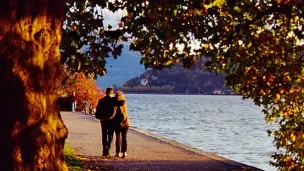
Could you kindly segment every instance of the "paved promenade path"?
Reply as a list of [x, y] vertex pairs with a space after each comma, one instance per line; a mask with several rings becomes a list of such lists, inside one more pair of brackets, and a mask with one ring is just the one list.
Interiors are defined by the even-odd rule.
[[128, 157], [124, 159], [120, 158], [114, 157], [115, 139], [113, 140], [110, 158], [101, 157], [102, 153], [101, 146], [101, 133], [100, 122], [92, 116], [84, 115], [83, 113], [61, 112], [63, 120], [69, 131], [66, 143], [70, 145], [77, 155], [83, 159], [86, 170], [114, 170], [131, 171], [135, 170], [142, 171], [190, 171], [194, 170], [203, 171], [217, 171], [221, 170], [226, 171], [234, 171], [245, 170], [250, 171], [259, 169], [254, 168], [217, 156], [213, 154], [204, 152], [200, 150], [189, 147], [168, 139], [131, 127], [128, 133]]

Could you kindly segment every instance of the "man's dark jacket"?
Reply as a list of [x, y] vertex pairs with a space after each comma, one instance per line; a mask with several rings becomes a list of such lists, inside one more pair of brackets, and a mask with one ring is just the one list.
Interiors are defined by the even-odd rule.
[[95, 117], [98, 119], [103, 120], [108, 120], [112, 119], [115, 115], [116, 111], [115, 106], [120, 106], [124, 105], [124, 101], [116, 101], [118, 100], [114, 97], [106, 96], [102, 98], [98, 101]]

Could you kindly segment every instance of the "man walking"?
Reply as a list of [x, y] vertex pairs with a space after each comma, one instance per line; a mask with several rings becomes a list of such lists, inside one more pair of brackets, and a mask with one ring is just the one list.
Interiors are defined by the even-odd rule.
[[103, 156], [109, 157], [109, 152], [111, 148], [112, 138], [113, 140], [114, 129], [111, 120], [115, 115], [116, 113], [116, 106], [120, 106], [124, 105], [124, 101], [117, 101], [114, 96], [115, 96], [113, 88], [107, 88], [106, 91], [106, 96], [102, 98], [98, 101], [97, 108], [95, 116], [98, 120], [99, 118], [101, 123], [102, 136]]

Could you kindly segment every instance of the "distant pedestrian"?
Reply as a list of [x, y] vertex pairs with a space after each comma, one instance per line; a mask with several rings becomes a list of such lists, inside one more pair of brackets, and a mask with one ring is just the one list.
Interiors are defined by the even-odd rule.
[[124, 105], [124, 101], [117, 101], [115, 97], [114, 90], [113, 88], [107, 88], [106, 91], [106, 96], [100, 99], [98, 102], [96, 109], [95, 118], [100, 119], [102, 132], [102, 139], [103, 153], [102, 155], [107, 157], [109, 156], [109, 152], [111, 148], [112, 138], [113, 140], [114, 129], [111, 123], [111, 119], [115, 116], [116, 112], [116, 107], [118, 106], [122, 106]]
[[77, 104], [76, 106], [77, 102], [77, 97], [76, 92], [73, 92], [71, 97], [72, 103], [72, 113], [75, 113], [76, 111], [76, 110]]
[[116, 143], [115, 141], [116, 147], [116, 157], [120, 157], [120, 153], [122, 153], [122, 157], [124, 158], [127, 157], [127, 133], [130, 125], [128, 115], [126, 101], [124, 94], [122, 92], [118, 91], [115, 96], [116, 100], [119, 101], [125, 101], [124, 105], [116, 107], [116, 114], [114, 117], [112, 122], [113, 124], [116, 137]]
[[91, 105], [90, 110], [91, 114], [90, 112], [91, 115], [95, 115], [96, 111], [96, 107], [93, 105]]
[[84, 104], [84, 111], [85, 115], [89, 115], [90, 113], [90, 101], [85, 101]]

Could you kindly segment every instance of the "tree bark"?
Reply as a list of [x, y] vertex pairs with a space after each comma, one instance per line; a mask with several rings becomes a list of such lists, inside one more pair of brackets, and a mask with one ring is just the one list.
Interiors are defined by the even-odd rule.
[[62, 120], [56, 103], [58, 90], [60, 85], [63, 72], [60, 61], [60, 55], [59, 46], [61, 39], [62, 22], [65, 15], [65, 4], [63, 0], [1, 0], [0, 5], [0, 112], [2, 117], [0, 125], [0, 169], [5, 171], [14, 170], [31, 171], [40, 170], [68, 170], [64, 163], [63, 152], [64, 142], [67, 136], [67, 130]]

